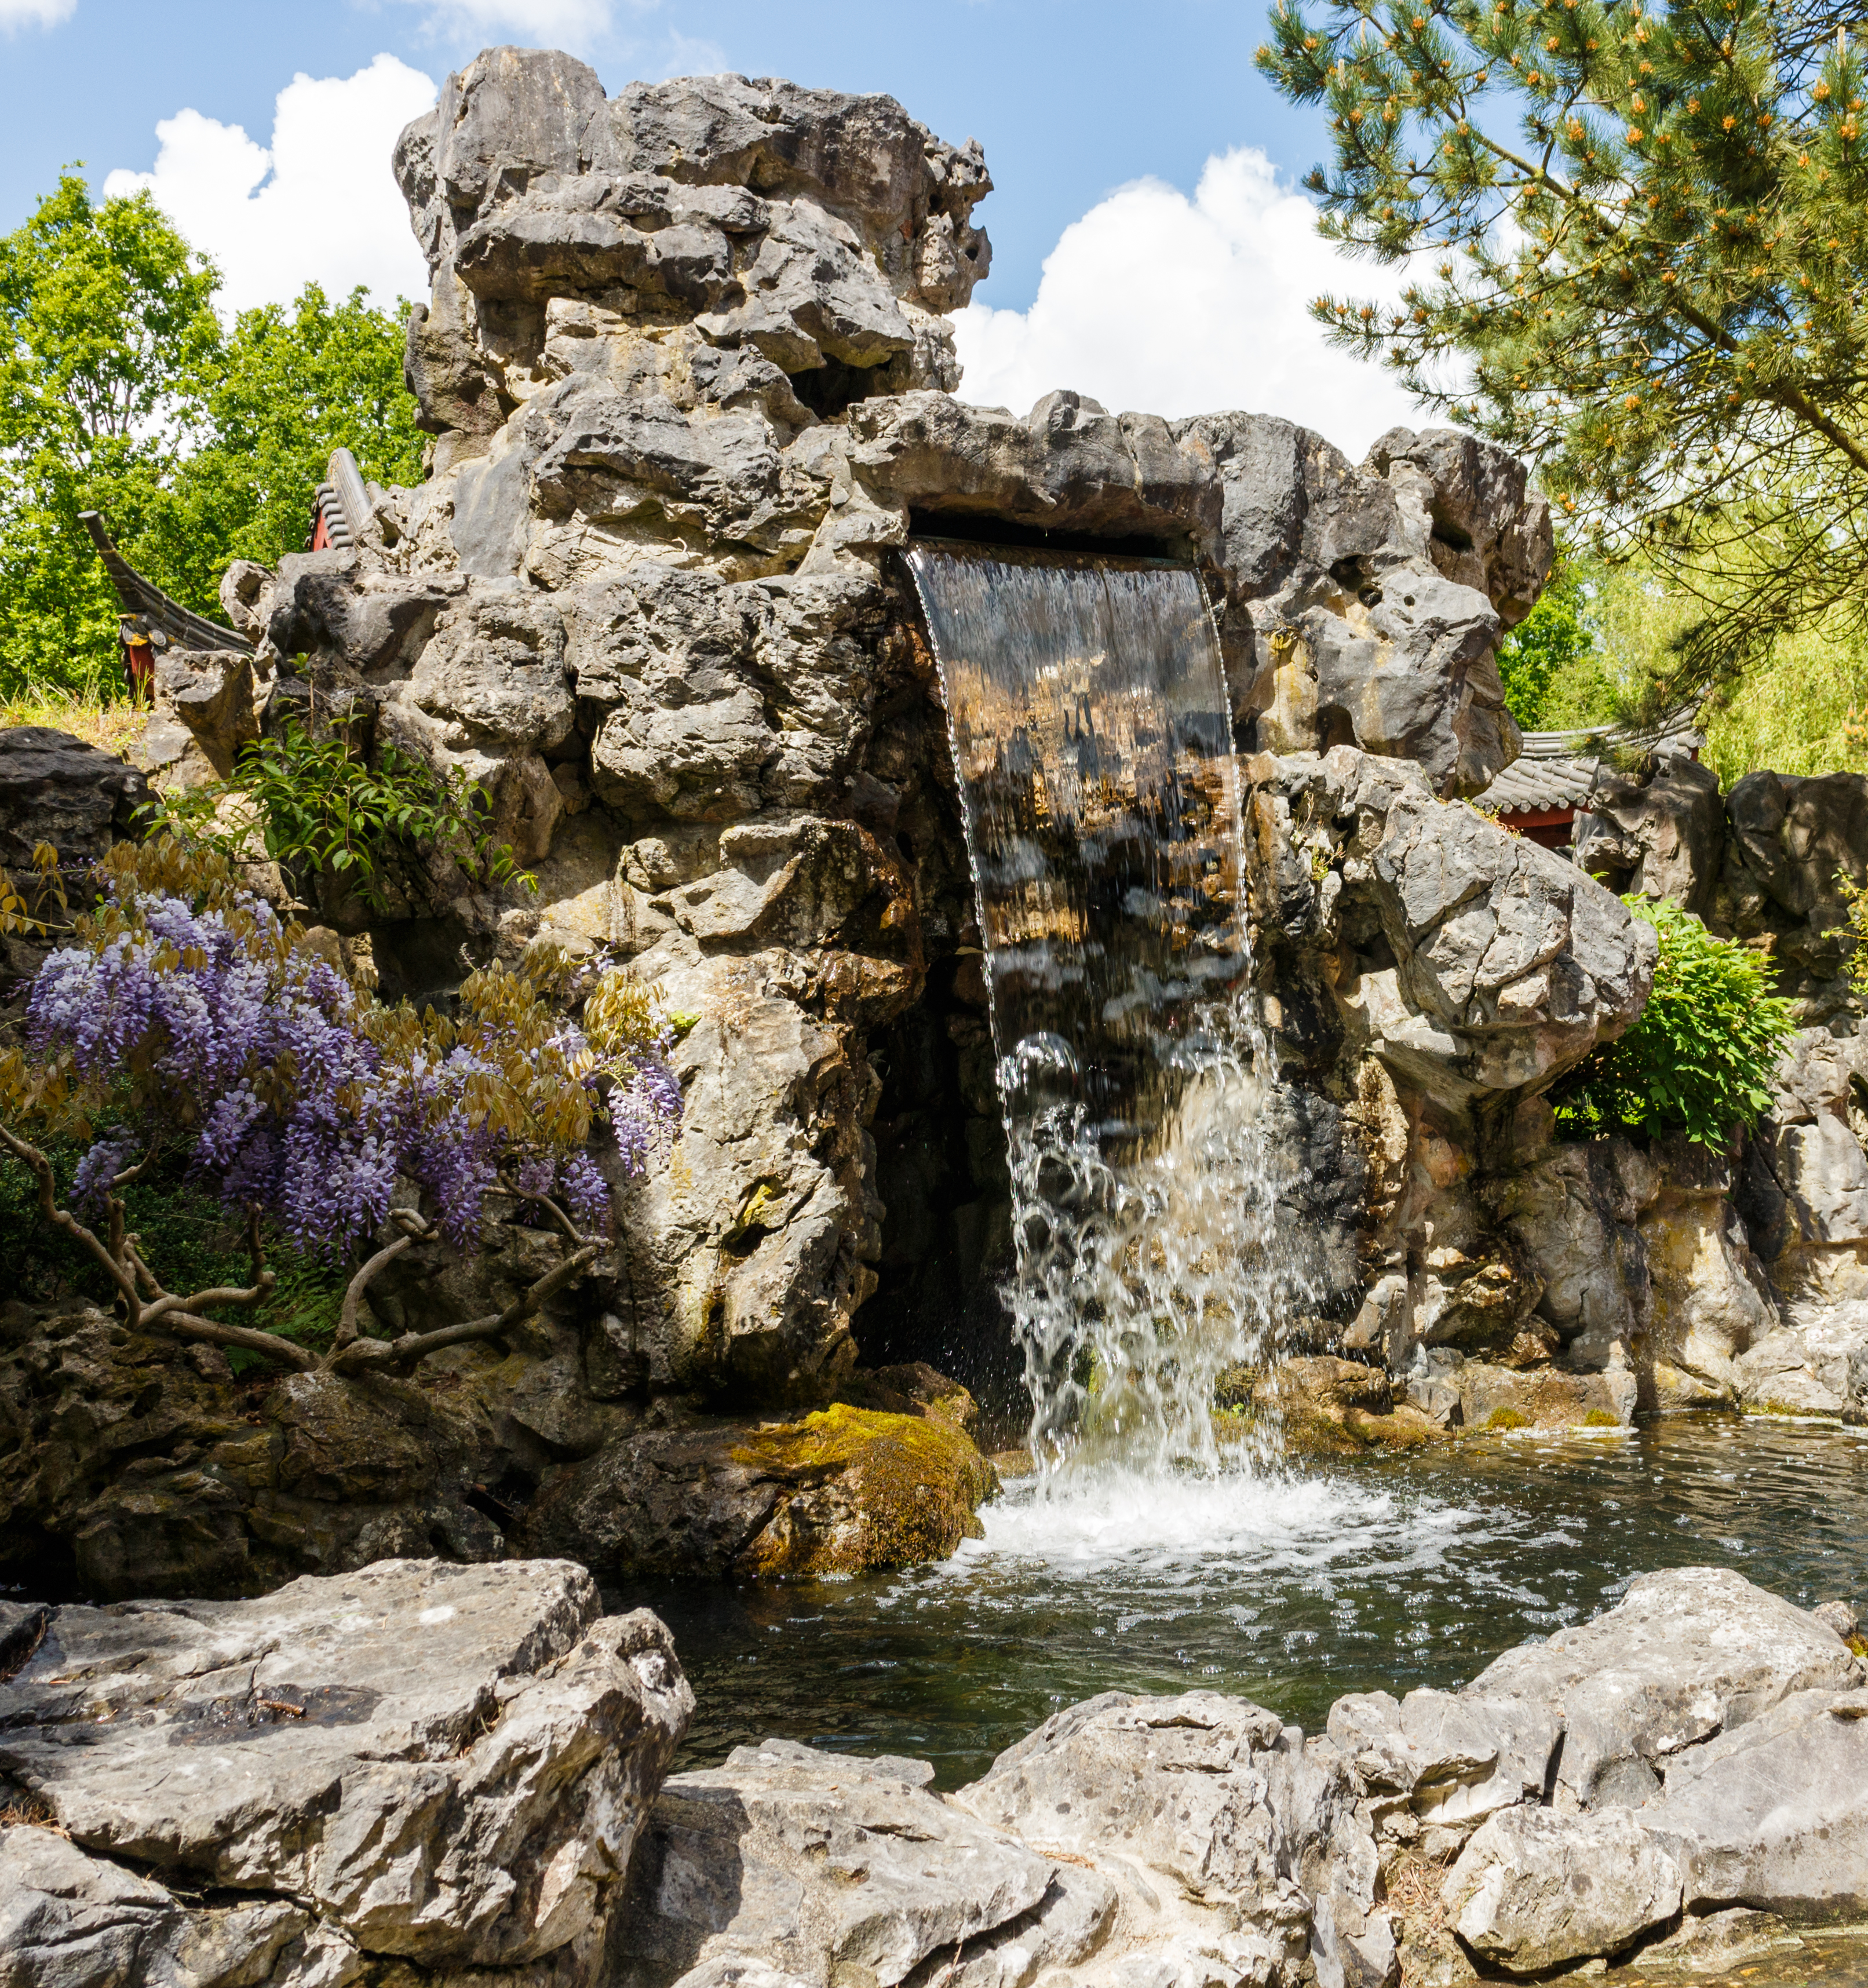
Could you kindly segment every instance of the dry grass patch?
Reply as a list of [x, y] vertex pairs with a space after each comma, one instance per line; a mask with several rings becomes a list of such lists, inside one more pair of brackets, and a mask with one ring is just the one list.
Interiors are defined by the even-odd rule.
[[1390, 1868], [1386, 1879], [1386, 1903], [1416, 1938], [1430, 1939], [1446, 1931], [1447, 1922], [1441, 1890], [1454, 1860], [1451, 1857], [1436, 1860], [1411, 1849], [1403, 1853]]
[[0, 698], [0, 730], [24, 726], [43, 726], [67, 732], [115, 756], [125, 757], [140, 733], [148, 715], [147, 709], [125, 700], [105, 703], [71, 691], [43, 685], [26, 687]]

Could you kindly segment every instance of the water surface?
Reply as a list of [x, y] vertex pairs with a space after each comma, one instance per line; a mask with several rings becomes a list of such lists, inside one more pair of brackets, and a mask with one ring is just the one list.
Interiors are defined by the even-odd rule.
[[637, 1584], [612, 1596], [620, 1606], [651, 1605], [671, 1625], [699, 1703], [681, 1765], [706, 1764], [742, 1742], [775, 1733], [833, 1750], [927, 1758], [944, 1790], [977, 1777], [998, 1752], [1062, 1706], [1108, 1689], [1166, 1694], [1201, 1687], [1249, 1697], [1312, 1731], [1345, 1691], [1460, 1685], [1507, 1647], [1586, 1618], [1616, 1599], [1637, 1573], [1680, 1564], [1723, 1564], [1805, 1605], [1841, 1596], [1868, 1603], [1868, 1432], [1773, 1421], [1694, 1417], [1592, 1439], [1474, 1439], [1427, 1456], [1360, 1459], [1268, 1476], [1157, 1482], [1103, 1475], [1081, 1493], [1044, 1500], [1020, 1484], [983, 1513], [987, 1537], [938, 1565], [883, 1575], [762, 1587], [702, 1582]]

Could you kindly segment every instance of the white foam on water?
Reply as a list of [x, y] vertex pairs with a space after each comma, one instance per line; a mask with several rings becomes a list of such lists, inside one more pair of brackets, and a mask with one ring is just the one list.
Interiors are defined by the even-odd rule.
[[1329, 1574], [1358, 1566], [1390, 1574], [1439, 1563], [1449, 1545], [1485, 1522], [1479, 1511], [1356, 1485], [1342, 1478], [1281, 1472], [1157, 1475], [1111, 1466], [1019, 1482], [981, 1513], [985, 1537], [964, 1543], [948, 1566], [956, 1574], [1005, 1575], [1020, 1566], [1069, 1580], [1112, 1574], [1144, 1582], [1250, 1573]]

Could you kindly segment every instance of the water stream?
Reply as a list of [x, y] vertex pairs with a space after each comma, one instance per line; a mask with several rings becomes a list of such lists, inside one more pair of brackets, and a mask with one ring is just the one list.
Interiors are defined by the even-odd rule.
[[1677, 1564], [1723, 1564], [1806, 1606], [1839, 1596], [1868, 1601], [1868, 1432], [1771, 1420], [1684, 1416], [1630, 1432], [1565, 1440], [1474, 1437], [1447, 1451], [1208, 1478], [1103, 1474], [1042, 1497], [1029, 1479], [982, 1512], [986, 1536], [940, 1564], [856, 1578], [763, 1586], [675, 1582], [630, 1587], [617, 1604], [654, 1606], [671, 1625], [699, 1700], [687, 1757], [696, 1763], [769, 1732], [837, 1750], [930, 1759], [943, 1789], [976, 1778], [998, 1753], [1062, 1706], [1108, 1689], [1170, 1694], [1200, 1687], [1247, 1696], [1314, 1732], [1336, 1696], [1353, 1690], [1458, 1685], [1508, 1647], [1589, 1618], [1618, 1598], [1636, 1574]]
[[1248, 994], [1240, 793], [1223, 668], [1211, 617], [1196, 571], [1167, 562], [920, 541], [907, 554], [940, 669], [975, 888], [1012, 1182], [1015, 1273], [1007, 1293], [1032, 1400], [1032, 1449], [1043, 1472], [1218, 1470], [1209, 1409], [1222, 1370], [1263, 1360], [1298, 1293], [1275, 1231], [1275, 1158], [1261, 1135], [1264, 1050]]

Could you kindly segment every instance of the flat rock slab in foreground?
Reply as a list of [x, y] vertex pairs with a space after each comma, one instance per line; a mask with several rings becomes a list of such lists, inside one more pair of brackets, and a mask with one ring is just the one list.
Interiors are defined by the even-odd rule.
[[[389, 1560], [343, 1577], [301, 1579], [262, 1601], [10, 1611], [0, 1630], [18, 1670], [0, 1689], [0, 1777], [70, 1839], [27, 1826], [0, 1836], [0, 1979], [29, 1952], [46, 1956], [21, 1979], [70, 1984], [164, 1979], [198, 1984], [320, 1984], [353, 1978], [364, 1956], [403, 1956], [439, 1979], [468, 1968], [519, 1969], [510, 1978], [576, 1981], [600, 1950], [639, 1827], [686, 1726], [694, 1702], [664, 1628], [647, 1611], [603, 1618], [594, 1584], [583, 1568], [550, 1560], [477, 1567]], [[254, 1895], [251, 1907], [202, 1912], [194, 1899], [204, 1892]], [[92, 1965], [103, 1947], [133, 1956], [127, 1973]]]

